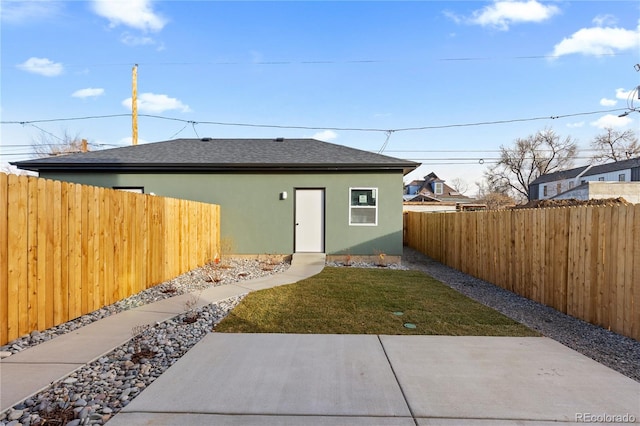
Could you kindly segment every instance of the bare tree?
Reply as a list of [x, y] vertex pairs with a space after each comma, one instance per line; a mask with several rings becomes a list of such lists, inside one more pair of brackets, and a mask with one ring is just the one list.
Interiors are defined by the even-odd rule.
[[43, 157], [54, 156], [73, 153], [83, 152], [88, 150], [86, 139], [85, 141], [77, 134], [73, 136], [65, 129], [64, 135], [60, 138], [52, 134], [48, 134], [43, 133], [36, 139], [32, 140], [32, 148], [36, 156]]
[[464, 179], [457, 177], [450, 181], [450, 185], [453, 189], [462, 194], [463, 194], [469, 190], [469, 185]]
[[516, 200], [507, 194], [499, 191], [498, 189], [488, 187], [486, 183], [480, 183], [476, 182], [478, 189], [477, 193], [475, 197], [478, 202], [486, 205], [489, 210], [503, 209], [515, 206]]
[[529, 184], [541, 175], [563, 170], [570, 168], [578, 151], [577, 144], [571, 137], [562, 138], [551, 129], [547, 128], [523, 139], [519, 138], [515, 140], [512, 147], [500, 146], [500, 159], [497, 164], [484, 172], [486, 183], [491, 192], [496, 192], [509, 195], [519, 201], [526, 201], [529, 197]]
[[591, 160], [592, 164], [604, 163], [612, 161], [616, 162], [640, 156], [640, 145], [634, 131], [630, 129], [623, 132], [617, 131], [610, 127], [606, 127], [603, 134], [596, 136], [591, 143], [591, 147], [595, 152]]

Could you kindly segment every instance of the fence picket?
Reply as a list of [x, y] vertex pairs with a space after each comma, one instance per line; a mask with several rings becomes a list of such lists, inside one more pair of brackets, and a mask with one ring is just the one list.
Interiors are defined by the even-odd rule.
[[[42, 246], [41, 253], [39, 253], [38, 228], [38, 220], [40, 213], [38, 209], [39, 194], [38, 189], [38, 179], [31, 177], [27, 179], [28, 190], [27, 201], [28, 214], [27, 212], [27, 243], [28, 249], [27, 258], [28, 266], [27, 281], [25, 291], [27, 292], [28, 304], [31, 307], [40, 307], [39, 296], [43, 302], [45, 296], [44, 291], [39, 291], [38, 266], [38, 261], [39, 255], [44, 255], [44, 245]], [[40, 330], [44, 329], [44, 317], [41, 318], [42, 324], [38, 324], [38, 309], [29, 309], [27, 313], [28, 315], [28, 327], [20, 327], [21, 329]]]
[[[8, 230], [7, 226], [8, 216], [8, 177], [5, 173], [0, 173], [0, 312], [8, 312], [8, 245], [1, 242], [8, 241]], [[8, 341], [7, 324], [5, 321], [0, 321], [0, 342]]]

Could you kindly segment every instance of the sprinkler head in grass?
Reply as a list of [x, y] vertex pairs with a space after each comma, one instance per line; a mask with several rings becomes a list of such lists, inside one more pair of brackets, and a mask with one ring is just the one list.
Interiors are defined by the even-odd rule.
[[404, 326], [405, 328], [410, 329], [416, 329], [416, 325], [412, 323], [405, 323]]

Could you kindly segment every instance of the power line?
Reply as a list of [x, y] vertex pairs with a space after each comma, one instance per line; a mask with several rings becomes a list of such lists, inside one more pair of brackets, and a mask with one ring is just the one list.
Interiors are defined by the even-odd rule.
[[[234, 122], [208, 121], [196, 121], [150, 114], [139, 114], [139, 117], [151, 118], [184, 123], [193, 125], [195, 130], [195, 125], [213, 125], [243, 127], [287, 129], [296, 130], [323, 130], [346, 131], [373, 132], [402, 132], [479, 126], [504, 124], [545, 120], [554, 120], [564, 118], [617, 112], [627, 110], [618, 108], [618, 109], [601, 110], [558, 115], [488, 121], [421, 126], [385, 129], [381, 128], [325, 126], [276, 125], [276, 124]], [[46, 119], [36, 120], [10, 121], [0, 121], [0, 124], [9, 124], [32, 125], [35, 123], [44, 123], [64, 121], [73, 121], [114, 118], [119, 117], [130, 117], [130, 114], [113, 114], [111, 115], [104, 115]]]
[[[352, 64], [383, 64], [406, 63], [443, 62], [465, 62], [488, 61], [519, 60], [546, 59], [556, 59], [561, 56], [555, 55], [522, 55], [520, 56], [489, 56], [467, 57], [448, 57], [418, 59], [414, 58], [408, 59], [383, 59], [379, 58], [338, 60], [334, 59], [296, 60], [249, 61], [187, 61], [165, 62], [135, 62], [140, 66], [152, 67], [159, 66], [202, 66], [255, 65], [279, 66], [284, 65], [329, 65]], [[131, 67], [134, 63], [122, 63], [68, 64], [63, 64], [66, 68], [105, 67]], [[630, 53], [604, 53], [591, 55], [597, 57], [630, 56]], [[0, 68], [15, 68], [15, 65], [3, 65]]]

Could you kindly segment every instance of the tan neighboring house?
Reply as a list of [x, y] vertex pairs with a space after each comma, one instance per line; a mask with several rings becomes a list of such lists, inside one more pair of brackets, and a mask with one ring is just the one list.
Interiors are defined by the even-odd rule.
[[477, 203], [476, 200], [464, 195], [447, 185], [444, 180], [440, 179], [433, 171], [421, 180], [415, 180], [404, 186], [403, 205], [403, 211], [434, 212], [452, 212], [470, 210], [479, 210], [487, 208], [484, 204]]
[[640, 157], [638, 158], [598, 165], [588, 165], [564, 171], [543, 175], [534, 180], [529, 186], [530, 200], [555, 199], [576, 199], [581, 200], [615, 198], [621, 197], [631, 203], [640, 203]]

